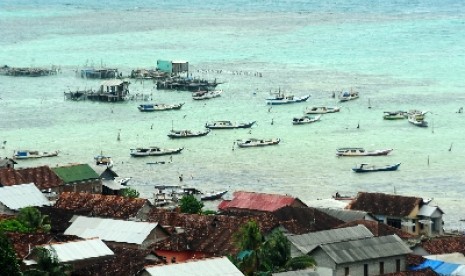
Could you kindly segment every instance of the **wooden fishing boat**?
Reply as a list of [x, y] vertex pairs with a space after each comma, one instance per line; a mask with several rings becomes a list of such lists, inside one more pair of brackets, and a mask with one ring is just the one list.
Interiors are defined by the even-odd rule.
[[333, 199], [343, 201], [350, 201], [354, 199], [355, 199], [355, 197], [348, 195], [342, 195], [338, 192], [336, 192], [336, 194], [332, 196]]
[[266, 139], [261, 139], [251, 138], [247, 139], [241, 139], [236, 141], [237, 146], [242, 148], [253, 147], [259, 147], [266, 146], [275, 145], [279, 144], [280, 140], [279, 138]]
[[396, 120], [403, 119], [407, 118], [407, 112], [403, 111], [384, 111], [383, 119], [388, 120]]
[[414, 125], [420, 127], [427, 127], [429, 122], [425, 121], [425, 114], [429, 112], [428, 111], [410, 110], [408, 113], [408, 122], [409, 122]]
[[294, 117], [292, 123], [294, 124], [292, 125], [297, 125], [308, 124], [320, 121], [321, 115], [316, 116], [312, 116], [306, 115], [307, 116], [299, 117]]
[[228, 191], [226, 190], [224, 191], [218, 191], [212, 192], [202, 193], [200, 198], [202, 201], [217, 200], [222, 198]]
[[138, 109], [142, 112], [164, 111], [169, 110], [179, 110], [184, 104], [185, 103], [182, 103], [178, 104], [142, 104], [138, 106]]
[[359, 98], [359, 93], [351, 89], [350, 91], [342, 91], [339, 95], [339, 101], [342, 102], [353, 100]]
[[211, 91], [203, 91], [193, 92], [192, 94], [192, 98], [195, 100], [204, 100], [220, 97], [223, 91], [221, 90], [215, 90]]
[[168, 133], [168, 137], [173, 138], [184, 138], [199, 137], [207, 135], [210, 131], [210, 129], [205, 129], [207, 130], [200, 131], [182, 130], [171, 130], [169, 134]]
[[384, 149], [368, 151], [363, 148], [353, 148], [350, 147], [346, 148], [338, 148], [336, 151], [336, 155], [339, 156], [380, 156], [389, 154], [393, 149]]
[[181, 153], [181, 151], [185, 148], [163, 148], [152, 146], [153, 147], [140, 148], [130, 149], [130, 155], [134, 157], [157, 156], [160, 156], [176, 154]]
[[305, 95], [300, 97], [296, 97], [292, 94], [286, 95], [284, 93], [278, 92], [274, 97], [268, 98], [266, 100], [267, 104], [270, 105], [278, 105], [296, 103], [307, 101], [309, 99], [310, 95]]
[[336, 106], [332, 107], [328, 106], [315, 106], [311, 107], [307, 107], [305, 111], [303, 112], [306, 114], [322, 114], [339, 112], [340, 111], [340, 107]]
[[245, 128], [249, 128], [256, 123], [256, 121], [246, 122], [241, 123], [229, 121], [214, 121], [212, 122], [207, 122], [205, 126], [206, 128], [213, 129], [226, 129]]
[[113, 161], [111, 157], [110, 156], [98, 155], [94, 157], [97, 166], [98, 165], [103, 165], [108, 167], [109, 168], [113, 167]]
[[58, 150], [56, 151], [46, 152], [46, 151], [26, 150], [16, 150], [14, 153], [13, 158], [16, 159], [29, 159], [36, 158], [49, 157], [53, 157], [58, 156], [59, 152]]
[[355, 172], [358, 173], [374, 172], [385, 171], [394, 171], [398, 169], [401, 163], [394, 164], [390, 165], [386, 165], [380, 166], [371, 164], [363, 163], [362, 163], [351, 169]]

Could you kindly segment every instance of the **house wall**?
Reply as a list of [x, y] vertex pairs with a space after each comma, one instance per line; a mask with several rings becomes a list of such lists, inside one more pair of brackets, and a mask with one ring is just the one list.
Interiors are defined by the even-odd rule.
[[59, 192], [83, 192], [88, 193], [101, 194], [102, 192], [102, 185], [101, 180], [86, 180], [77, 182], [70, 183], [66, 183], [65, 185], [61, 187], [61, 191]]
[[151, 232], [143, 242], [140, 247], [146, 249], [144, 248], [148, 248], [151, 245], [168, 237], [168, 234], [164, 231], [163, 231], [161, 227], [157, 226]]
[[368, 266], [368, 275], [380, 275], [380, 262], [384, 262], [384, 273], [392, 273], [396, 272], [396, 260], [400, 260], [400, 271], [406, 271], [406, 263], [405, 256], [394, 256], [385, 258], [375, 259], [370, 259], [363, 262], [358, 262], [342, 264], [337, 264], [321, 249], [316, 249], [311, 255], [315, 260], [318, 266], [333, 269], [333, 276], [345, 276], [346, 267], [350, 268], [349, 269], [349, 275], [356, 276], [364, 276], [364, 265], [367, 264]]
[[175, 261], [177, 262], [182, 262], [193, 259], [205, 259], [203, 258], [213, 257], [213, 255], [200, 252], [192, 251], [181, 251], [161, 250], [156, 250], [155, 253], [159, 256], [160, 256], [164, 257], [167, 262], [167, 263], [171, 263], [171, 260], [173, 260], [173, 256]]
[[17, 214], [16, 213], [15, 211], [8, 208], [7, 206], [0, 202], [0, 214], [13, 215]]
[[143, 207], [137, 212], [136, 219], [139, 220], [143, 221], [147, 221], [148, 215], [152, 208], [148, 203], [145, 203]]

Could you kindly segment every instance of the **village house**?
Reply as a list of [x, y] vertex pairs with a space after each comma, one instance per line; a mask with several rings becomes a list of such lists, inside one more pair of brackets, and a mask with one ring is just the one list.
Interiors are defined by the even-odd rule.
[[314, 258], [318, 266], [334, 269], [333, 276], [345, 275], [343, 276], [354, 275], [366, 276], [373, 275], [381, 275], [388, 273], [400, 272], [406, 270], [406, 255], [412, 252], [403, 242], [398, 236], [394, 235], [389, 236], [373, 237], [369, 237], [352, 240], [321, 244], [307, 254]]
[[363, 220], [355, 220], [339, 225], [338, 228], [352, 227], [353, 226], [362, 225], [369, 229], [371, 233], [375, 236], [384, 236], [396, 234], [399, 237], [406, 242], [410, 240], [414, 243], [416, 243], [417, 239], [415, 235], [406, 232], [399, 229], [377, 221]]
[[323, 212], [329, 215], [345, 222], [347, 222], [359, 220], [376, 221], [376, 218], [367, 212], [363, 211], [355, 210], [351, 210], [339, 208], [334, 208], [324, 207], [326, 208], [319, 207], [318, 210]]
[[174, 263], [167, 265], [163, 265], [147, 266], [137, 275], [140, 276], [190, 276], [194, 275], [211, 276], [225, 275], [236, 276], [240, 276], [245, 275], [226, 257], [219, 257], [215, 258], [211, 258], [199, 260], [191, 260], [186, 262], [180, 263]]
[[114, 246], [118, 246], [136, 249], [146, 249], [151, 245], [170, 236], [170, 233], [157, 223], [129, 221], [93, 217], [77, 216], [73, 218], [72, 223], [64, 233], [66, 235], [74, 235], [83, 238], [90, 238], [97, 237]]
[[103, 217], [132, 220], [145, 221], [153, 205], [147, 199], [139, 198], [132, 198], [120, 196], [70, 192], [63, 192], [58, 198], [54, 206], [54, 208], [78, 212], [87, 216]]
[[431, 201], [424, 200], [421, 198], [379, 193], [375, 193], [359, 192], [354, 200], [350, 202], [346, 208], [352, 210], [359, 210], [369, 212], [379, 221], [417, 236], [423, 235], [426, 236], [438, 236], [443, 235], [443, 212], [439, 207], [430, 205]]
[[52, 170], [63, 182], [63, 187], [60, 192], [81, 192], [101, 194], [102, 190], [102, 182], [99, 175], [87, 164], [70, 164], [72, 165], [61, 166], [52, 168]]
[[[58, 262], [72, 265], [74, 270], [86, 266], [88, 261], [99, 262], [112, 257], [114, 253], [102, 240], [95, 238], [91, 239], [79, 240], [57, 243], [50, 243], [34, 247], [36, 248], [44, 248], [48, 250], [57, 258]], [[31, 252], [23, 261], [27, 268], [33, 268], [37, 263], [38, 257], [34, 249]]]
[[273, 194], [250, 192], [238, 191], [233, 193], [233, 200], [224, 200], [219, 204], [218, 208], [220, 212], [229, 213], [236, 213], [240, 212], [255, 213], [272, 212], [277, 210], [286, 206], [299, 207], [307, 207], [307, 205], [300, 200], [300, 199], [285, 195]]
[[9, 168], [14, 169], [14, 165], [18, 163], [13, 159], [5, 157], [4, 159], [0, 159], [0, 169], [5, 168]]
[[0, 187], [0, 214], [13, 215], [18, 214], [20, 209], [23, 208], [32, 206], [36, 207], [41, 206], [47, 206], [51, 204], [50, 202], [34, 184], [30, 183], [31, 184], [24, 184], [2, 187]]

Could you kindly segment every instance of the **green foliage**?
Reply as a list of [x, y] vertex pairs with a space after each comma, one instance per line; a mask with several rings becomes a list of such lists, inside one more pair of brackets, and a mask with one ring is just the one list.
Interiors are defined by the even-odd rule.
[[186, 195], [181, 198], [179, 206], [180, 206], [180, 211], [183, 213], [196, 214], [200, 214], [204, 205], [201, 201], [197, 199], [192, 195]]
[[60, 264], [56, 256], [56, 253], [44, 248], [40, 247], [35, 249], [34, 249], [33, 253], [36, 258], [37, 264], [36, 268], [30, 269], [24, 272], [23, 276], [67, 276], [72, 269], [71, 265], [65, 264]]
[[3, 275], [20, 276], [21, 274], [18, 261], [16, 257], [16, 255], [8, 239], [2, 230], [1, 232], [0, 230], [0, 271]]
[[50, 220], [48, 216], [42, 215], [38, 209], [34, 207], [26, 207], [21, 209], [16, 219], [22, 224], [29, 229], [29, 232], [43, 232], [47, 233], [51, 230]]
[[203, 213], [201, 214], [206, 215], [216, 215], [217, 213], [216, 211], [212, 210], [206, 210], [201, 212]]
[[241, 251], [248, 250], [252, 250], [256, 251], [261, 245], [263, 238], [260, 232], [257, 222], [253, 220], [251, 220], [241, 227], [237, 233], [236, 232], [233, 238]]
[[268, 238], [261, 246], [259, 253], [260, 265], [259, 269], [262, 271], [269, 271], [276, 272], [279, 268], [284, 267], [291, 257], [290, 247], [291, 247], [290, 243], [281, 231], [274, 231]]
[[29, 233], [31, 232], [29, 228], [24, 225], [19, 221], [16, 219], [7, 219], [9, 220], [4, 220], [0, 221], [0, 231], [11, 232]]
[[120, 191], [122, 196], [130, 198], [137, 198], [141, 195], [140, 194], [137, 190], [128, 187], [128, 188], [121, 189], [121, 191]]
[[303, 256], [295, 257], [289, 260], [285, 266], [287, 270], [299, 270], [316, 266], [316, 264], [315, 260], [311, 257], [307, 255], [305, 255]]

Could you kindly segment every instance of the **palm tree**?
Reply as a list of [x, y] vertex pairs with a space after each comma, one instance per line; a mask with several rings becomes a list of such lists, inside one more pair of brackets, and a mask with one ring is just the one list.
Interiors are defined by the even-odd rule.
[[23, 273], [24, 276], [67, 276], [72, 269], [70, 265], [66, 264], [63, 264], [59, 262], [55, 251], [47, 249], [42, 247], [39, 247], [34, 249], [33, 253], [36, 257], [37, 261], [37, 265], [35, 268], [28, 270]]
[[0, 231], [0, 272], [2, 272], [2, 275], [20, 276], [21, 274], [17, 258], [16, 257], [15, 251], [13, 249], [11, 244], [6, 236], [3, 231]]
[[25, 226], [29, 229], [30, 233], [35, 231], [48, 233], [49, 232], [51, 228], [50, 221], [49, 217], [46, 215], [42, 215], [38, 209], [34, 207], [27, 207], [20, 209], [19, 215], [17, 217], [18, 221], [19, 221]]

